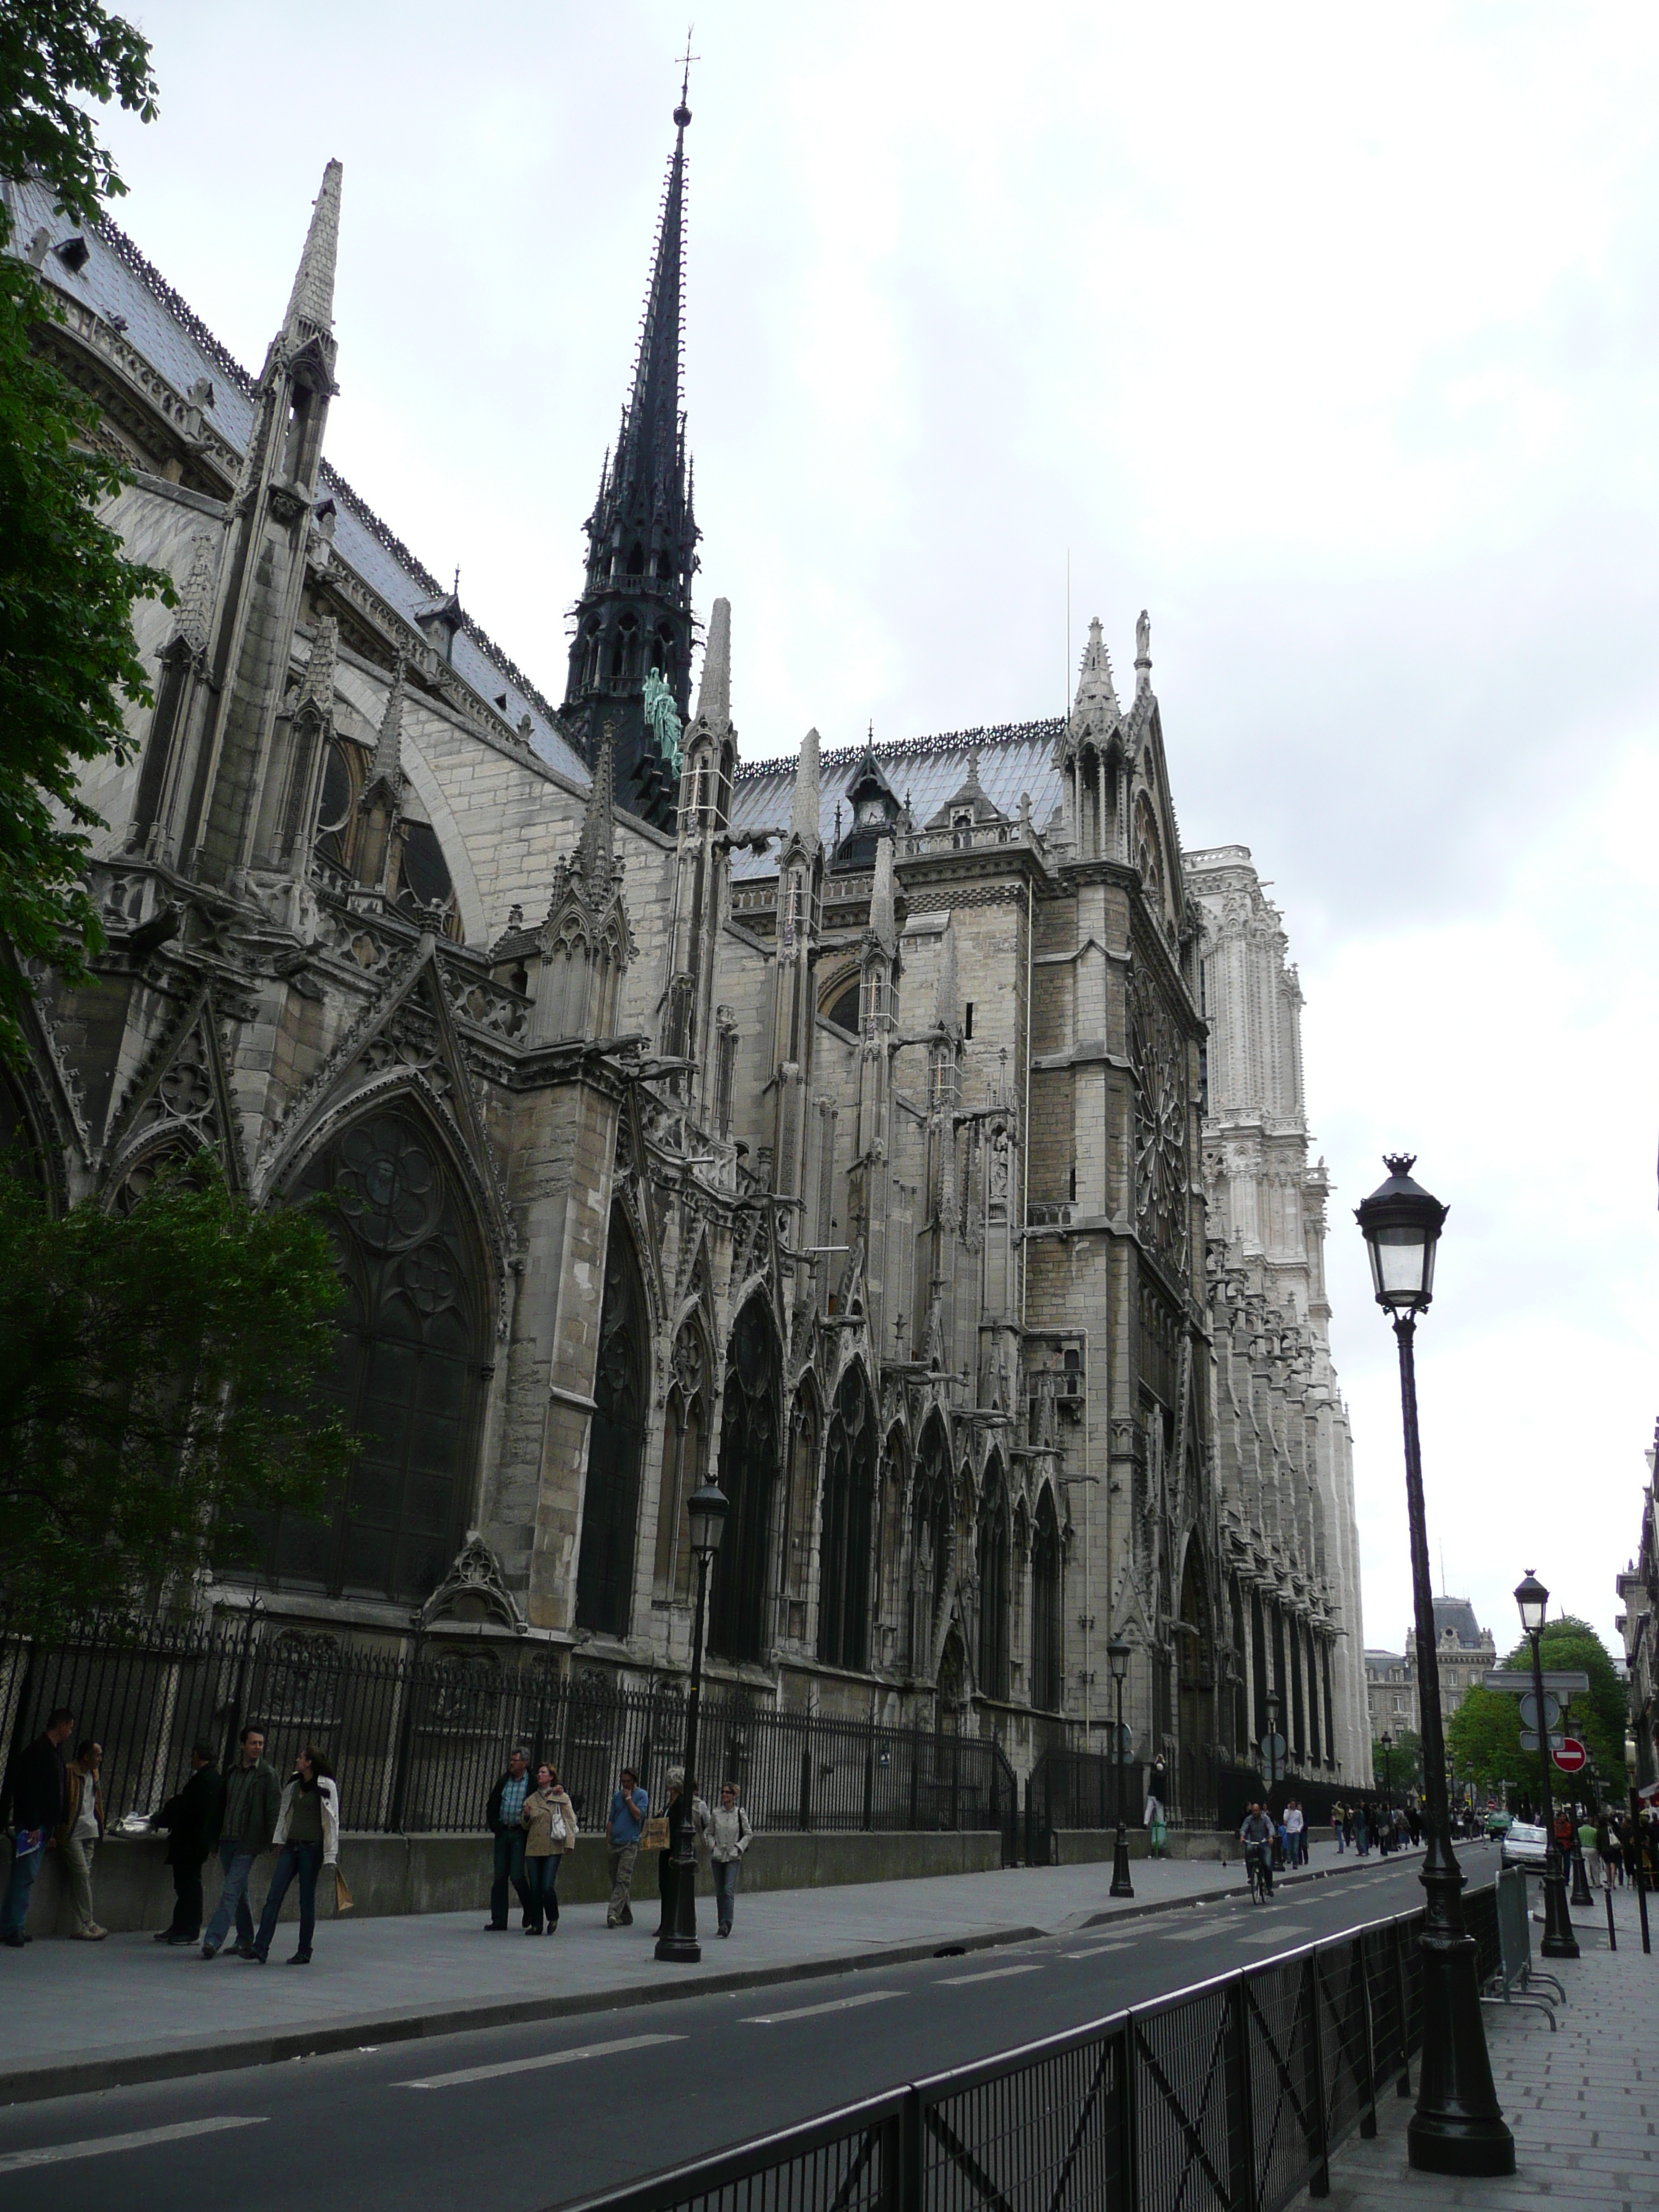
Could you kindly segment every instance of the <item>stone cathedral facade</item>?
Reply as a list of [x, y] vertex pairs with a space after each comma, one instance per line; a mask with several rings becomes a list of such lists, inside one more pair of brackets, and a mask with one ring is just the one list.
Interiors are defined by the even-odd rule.
[[[1368, 1778], [1347, 1431], [1325, 1342], [1321, 1170], [1309, 1170], [1279, 938], [1243, 931], [1267, 963], [1234, 960], [1235, 907], [1261, 904], [1226, 854], [1182, 854], [1144, 615], [1125, 696], [1094, 623], [1069, 718], [1009, 728], [744, 759], [742, 625], [719, 596], [693, 619], [698, 542], [679, 390], [685, 112], [680, 108], [633, 383], [586, 529], [587, 554], [555, 705], [328, 464], [340, 167], [326, 171], [288, 303], [258, 376], [249, 374], [113, 226], [77, 233], [32, 183], [7, 185], [15, 242], [61, 313], [40, 343], [99, 404], [103, 436], [132, 471], [112, 514], [134, 554], [172, 570], [179, 604], [139, 611], [155, 703], [86, 788], [106, 823], [90, 877], [110, 939], [85, 989], [41, 975], [28, 1063], [0, 1097], [56, 1204], [131, 1205], [161, 1166], [206, 1146], [255, 1203], [337, 1189], [347, 1304], [334, 1388], [365, 1448], [333, 1520], [266, 1528], [259, 1602], [293, 1631], [504, 1655], [539, 1642], [559, 1667], [645, 1680], [684, 1670], [691, 1633], [685, 1501], [713, 1474], [731, 1501], [708, 1631], [714, 1680], [781, 1705], [996, 1734], [1020, 1767], [1051, 1744], [1103, 1744], [1110, 1637], [1128, 1640], [1134, 1758], [1164, 1760], [1173, 1811], [1209, 1819], [1260, 1735], [1270, 1679], [1293, 1721], [1292, 1771], [1345, 1784]], [[200, 1605], [231, 1616], [251, 1601], [246, 1575], [203, 1586]], [[1234, 1045], [1268, 1022], [1272, 1065]]]

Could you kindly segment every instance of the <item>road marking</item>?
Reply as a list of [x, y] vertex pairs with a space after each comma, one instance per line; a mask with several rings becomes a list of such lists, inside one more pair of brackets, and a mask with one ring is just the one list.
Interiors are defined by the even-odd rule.
[[241, 2117], [222, 2117], [173, 2124], [107, 2137], [86, 2139], [59, 2145], [15, 2152], [0, 2155], [0, 2173], [15, 2172], [53, 2163], [103, 2154], [117, 2154], [198, 2136], [263, 2124], [269, 2115]]
[[1133, 1948], [1137, 1939], [1127, 1938], [1061, 1954], [1070, 1960], [1085, 1960]]
[[390, 2085], [416, 2089], [444, 2088], [617, 2054], [649, 2046], [687, 2039], [684, 2035], [649, 2033], [553, 2052], [528, 2058], [477, 2067], [439, 2075], [404, 2081]]
[[1306, 1925], [1280, 1924], [1255, 1931], [1239, 1934], [1236, 1939], [1242, 1943], [1275, 1942], [1283, 1939], [1302, 1936], [1310, 1932]]
[[961, 1986], [1041, 1971], [1041, 1963], [1015, 1965], [969, 1974], [941, 1978], [937, 1986]]
[[853, 2008], [900, 1996], [905, 1993], [897, 1990], [882, 1990], [767, 2015], [742, 2016], [741, 2024], [776, 2024]]
[[1205, 1940], [1213, 1936], [1217, 1930], [1213, 1923], [1208, 1923], [1196, 1928], [1176, 1931], [1164, 1931], [1164, 1940], [1176, 1942], [1194, 1942]]

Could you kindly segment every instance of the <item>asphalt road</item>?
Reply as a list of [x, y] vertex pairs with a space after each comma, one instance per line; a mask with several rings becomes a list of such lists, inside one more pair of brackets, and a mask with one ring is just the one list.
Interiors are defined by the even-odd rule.
[[[983, 1953], [537, 2025], [474, 2033], [0, 2110], [0, 2200], [9, 2212], [64, 2212], [116, 2203], [124, 2212], [294, 2211], [295, 2204], [367, 2203], [380, 2212], [428, 2212], [433, 2203], [550, 2207], [942, 2069], [996, 2053], [1419, 1903], [1419, 1854], [1278, 1893], [1267, 1908], [1230, 1899]], [[1468, 1844], [1459, 1853], [1471, 1881], [1491, 1880], [1496, 1848]]]

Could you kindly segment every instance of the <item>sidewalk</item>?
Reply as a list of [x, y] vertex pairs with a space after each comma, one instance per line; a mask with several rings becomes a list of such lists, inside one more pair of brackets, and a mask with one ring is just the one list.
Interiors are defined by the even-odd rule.
[[[739, 1896], [734, 1937], [716, 1939], [712, 1900], [698, 1896], [703, 1961], [696, 1968], [658, 1964], [652, 1954], [656, 1897], [637, 1899], [633, 1929], [606, 1931], [602, 1905], [574, 1905], [562, 1911], [558, 1937], [527, 1943], [517, 1930], [486, 1937], [480, 1912], [319, 1923], [313, 1965], [292, 1971], [284, 1963], [295, 1930], [285, 1922], [264, 1968], [225, 1954], [208, 1966], [197, 1949], [156, 1946], [146, 1934], [114, 1936], [100, 1944], [39, 1942], [0, 1960], [0, 2104], [264, 2063], [335, 2049], [647, 2003], [923, 1958], [947, 1946], [976, 1949], [1188, 1904], [1241, 1887], [1240, 1870], [1210, 1862], [1137, 1862], [1133, 1903], [1109, 1899], [1110, 1865], [1041, 1868]], [[1316, 1845], [1305, 1879], [1378, 1866]]]
[[[1455, 2180], [1413, 2172], [1407, 2161], [1406, 2129], [1413, 2105], [1390, 2094], [1378, 2104], [1378, 2136], [1370, 2142], [1352, 2136], [1331, 2160], [1329, 2197], [1321, 2200], [1322, 2212], [1430, 2212], [1446, 2208], [1481, 2208], [1481, 2212], [1536, 2212], [1545, 2205], [1573, 2207], [1573, 2212], [1637, 2212], [1659, 2203], [1659, 2068], [1647, 2048], [1659, 1990], [1659, 1914], [1650, 1899], [1656, 1949], [1643, 1955], [1635, 1896], [1628, 1888], [1613, 1892], [1619, 1950], [1608, 1953], [1603, 1905], [1573, 1915], [1581, 1960], [1553, 1963], [1569, 1993], [1553, 2035], [1545, 2016], [1532, 2008], [1483, 2006], [1495, 2087], [1516, 2149], [1516, 2174], [1500, 2180]], [[1542, 1929], [1534, 1922], [1534, 1960]], [[1294, 2201], [1297, 2209], [1311, 2203], [1305, 2192]]]

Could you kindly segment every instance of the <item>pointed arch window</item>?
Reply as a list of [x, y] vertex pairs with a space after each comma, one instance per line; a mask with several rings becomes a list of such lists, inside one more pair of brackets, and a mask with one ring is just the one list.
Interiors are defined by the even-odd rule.
[[1038, 1506], [1031, 1548], [1031, 1704], [1039, 1710], [1058, 1711], [1061, 1700], [1061, 1570], [1060, 1534], [1052, 1492], [1045, 1488]]
[[577, 1571], [576, 1625], [622, 1638], [629, 1632], [647, 1394], [648, 1329], [642, 1285], [630, 1235], [621, 1212], [612, 1212], [601, 1304], [599, 1339]]
[[295, 1197], [331, 1192], [338, 1202], [331, 1224], [345, 1295], [330, 1391], [345, 1428], [363, 1440], [334, 1517], [318, 1522], [285, 1513], [249, 1516], [264, 1549], [266, 1575], [283, 1587], [405, 1603], [422, 1601], [435, 1589], [462, 1539], [471, 1504], [489, 1338], [489, 1316], [480, 1245], [453, 1167], [430, 1127], [413, 1110], [385, 1109], [349, 1126], [314, 1157], [293, 1188]]
[[923, 1431], [912, 1504], [910, 1662], [912, 1671], [920, 1674], [928, 1669], [949, 1572], [952, 1516], [948, 1445], [942, 1423], [935, 1417]]
[[1000, 1465], [994, 1465], [988, 1476], [978, 1522], [976, 1554], [979, 1605], [977, 1671], [980, 1690], [987, 1696], [1002, 1700], [1009, 1695], [1010, 1534], [1006, 1497]]
[[654, 1595], [661, 1601], [685, 1601], [691, 1592], [691, 1566], [687, 1501], [704, 1480], [707, 1463], [708, 1403], [707, 1360], [702, 1335], [694, 1321], [682, 1326], [676, 1343], [665, 1412], [653, 1579]]
[[796, 1640], [805, 1638], [810, 1587], [813, 1517], [817, 1497], [821, 1426], [818, 1409], [810, 1383], [798, 1393], [791, 1412], [787, 1444], [787, 1499], [782, 1569], [784, 1602], [783, 1632]]
[[826, 1664], [861, 1671], [868, 1662], [871, 1554], [876, 1475], [875, 1415], [861, 1370], [855, 1365], [848, 1369], [838, 1390], [826, 1448], [820, 1532], [818, 1657]]
[[781, 1443], [781, 1363], [776, 1334], [763, 1297], [750, 1297], [741, 1311], [730, 1345], [722, 1420], [719, 1480], [729, 1503], [726, 1530], [715, 1568], [711, 1602], [710, 1648], [727, 1658], [759, 1662], [766, 1656], [770, 1639], [767, 1614], [768, 1559]]

